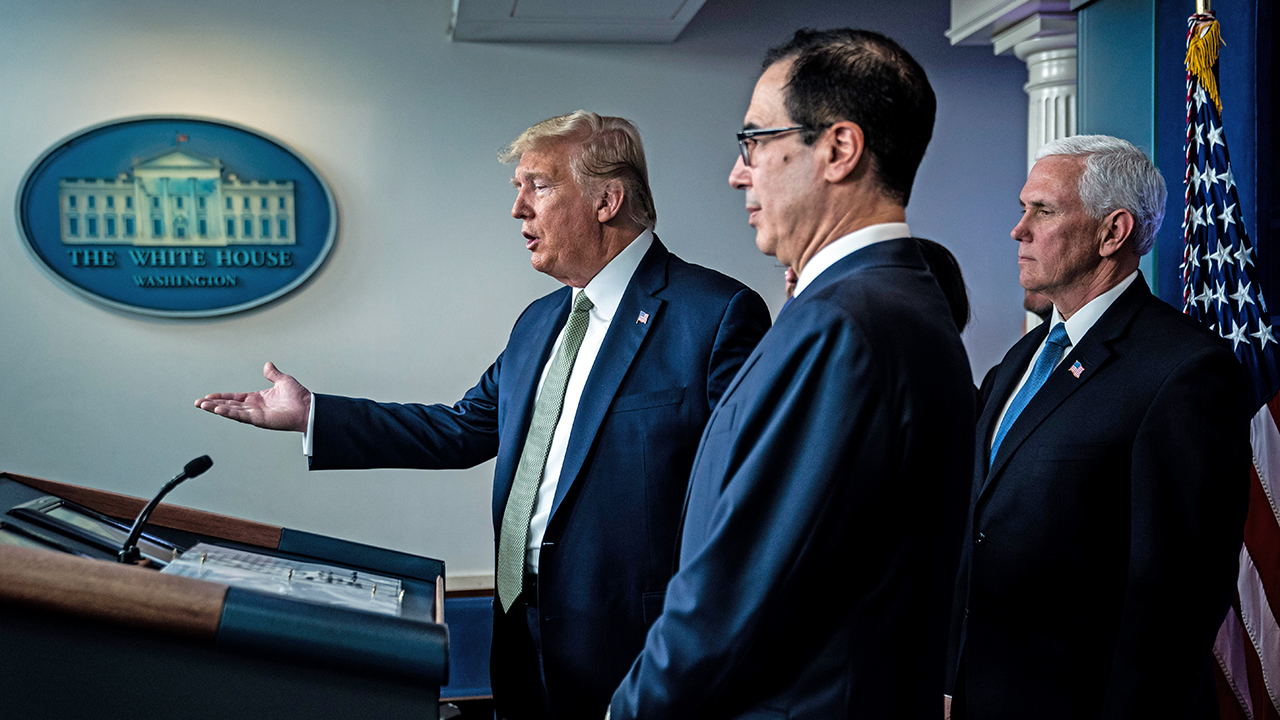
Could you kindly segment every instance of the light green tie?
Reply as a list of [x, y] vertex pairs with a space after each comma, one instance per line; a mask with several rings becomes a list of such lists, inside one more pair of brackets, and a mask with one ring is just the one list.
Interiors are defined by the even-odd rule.
[[502, 519], [497, 558], [496, 582], [498, 597], [504, 612], [508, 612], [522, 590], [526, 549], [530, 522], [540, 483], [544, 473], [554, 431], [561, 415], [568, 381], [587, 328], [592, 303], [582, 291], [577, 291], [561, 342], [536, 401], [529, 428]]

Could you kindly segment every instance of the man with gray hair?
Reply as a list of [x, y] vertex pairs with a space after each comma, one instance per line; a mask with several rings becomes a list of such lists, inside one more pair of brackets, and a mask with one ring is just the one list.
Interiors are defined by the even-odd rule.
[[1244, 373], [1224, 340], [1152, 295], [1138, 268], [1162, 222], [1166, 193], [1163, 178], [1143, 153], [1126, 141], [1104, 136], [1081, 136], [1051, 142], [1041, 149], [1021, 195], [1022, 217], [1010, 235], [1017, 241], [1021, 286], [1053, 301], [1050, 319], [1015, 344], [995, 371], [977, 424], [975, 478], [953, 614], [949, 711], [952, 717], [977, 720], [1027, 718], [1217, 717], [1211, 648], [1233, 592], [1247, 498], [1249, 408]]
[[579, 111], [533, 125], [498, 155], [505, 162], [516, 162], [514, 218], [521, 220], [523, 237], [534, 268], [567, 286], [530, 304], [516, 322], [504, 351], [460, 402], [452, 405], [391, 404], [312, 393], [268, 362], [264, 372], [274, 387], [263, 392], [212, 394], [195, 402], [201, 409], [264, 428], [304, 431], [311, 469], [412, 468], [465, 468], [495, 458], [493, 518], [496, 542], [496, 585], [490, 673], [498, 718], [599, 718], [663, 606], [689, 472], [704, 424], [737, 370], [769, 326], [768, 310], [759, 295], [729, 277], [678, 259], [652, 234], [656, 218], [641, 141], [635, 125], [624, 119]]

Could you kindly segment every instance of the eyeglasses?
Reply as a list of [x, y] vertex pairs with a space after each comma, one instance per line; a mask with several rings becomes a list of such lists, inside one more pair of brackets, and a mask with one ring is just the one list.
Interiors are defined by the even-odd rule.
[[751, 167], [751, 155], [760, 138], [774, 136], [784, 133], [804, 129], [805, 125], [794, 125], [796, 126], [759, 129], [748, 129], [737, 133], [737, 140], [744, 166]]

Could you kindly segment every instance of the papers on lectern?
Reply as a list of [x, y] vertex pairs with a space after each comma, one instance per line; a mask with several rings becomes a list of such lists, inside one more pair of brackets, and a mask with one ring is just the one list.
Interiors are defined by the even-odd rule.
[[192, 547], [163, 569], [162, 573], [210, 581], [232, 586], [287, 596], [298, 600], [346, 607], [391, 615], [400, 615], [402, 588], [399, 579], [338, 567], [298, 561], [200, 543]]

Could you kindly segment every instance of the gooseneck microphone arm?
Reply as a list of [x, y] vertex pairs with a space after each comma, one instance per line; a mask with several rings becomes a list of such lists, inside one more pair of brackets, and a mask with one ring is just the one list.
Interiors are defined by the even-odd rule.
[[182, 472], [166, 483], [160, 491], [143, 509], [136, 519], [124, 544], [118, 553], [118, 562], [131, 564], [136, 563], [142, 558], [136, 544], [150, 516], [155, 508], [168, 493], [184, 480], [198, 476], [208, 470], [213, 463], [209, 456], [204, 455], [187, 463]]

